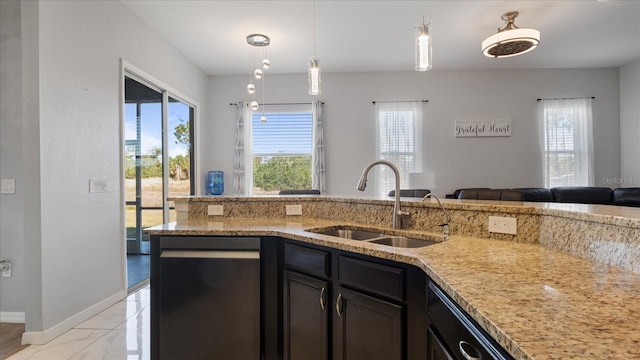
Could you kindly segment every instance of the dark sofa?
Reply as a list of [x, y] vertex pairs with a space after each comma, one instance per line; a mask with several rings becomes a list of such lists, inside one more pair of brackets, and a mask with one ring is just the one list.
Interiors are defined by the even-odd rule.
[[[622, 188], [612, 189], [605, 187], [594, 187], [566, 186], [568, 187], [540, 188], [524, 188], [502, 189], [478, 188], [470, 188], [458, 189], [452, 194], [448, 194], [446, 198], [463, 199], [495, 200], [512, 201], [549, 202], [574, 203], [615, 205], [624, 206], [640, 207], [640, 188]], [[516, 194], [521, 192], [521, 198]]]

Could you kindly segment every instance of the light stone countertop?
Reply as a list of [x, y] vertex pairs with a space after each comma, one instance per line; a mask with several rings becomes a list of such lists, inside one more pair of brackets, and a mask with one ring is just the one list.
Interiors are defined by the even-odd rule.
[[[398, 248], [306, 232], [305, 229], [343, 225], [359, 225], [354, 223], [308, 218], [297, 218], [293, 221], [280, 218], [220, 218], [220, 220], [193, 220], [156, 226], [145, 230], [148, 234], [159, 235], [272, 236], [277, 236], [411, 264], [422, 269], [516, 359], [640, 359], [640, 273], [608, 265], [597, 261], [581, 258], [536, 244], [453, 235], [449, 240], [435, 245], [414, 249]], [[603, 222], [620, 226], [636, 226], [640, 220], [638, 209], [566, 204], [542, 204], [538, 206], [527, 206], [526, 211], [540, 211], [549, 216], [601, 218]], [[457, 206], [472, 208], [479, 205], [455, 200], [447, 202], [447, 208]], [[407, 231], [406, 235], [418, 237], [434, 235], [418, 231]], [[498, 202], [494, 206], [511, 206]], [[573, 208], [573, 212], [567, 214], [567, 208]], [[627, 211], [627, 216], [619, 215]]]
[[[156, 234], [253, 236], [272, 235], [417, 265], [439, 285], [491, 335], [517, 359], [618, 358], [640, 358], [640, 334], [635, 328], [640, 319], [634, 312], [640, 305], [640, 208], [599, 205], [441, 199], [451, 218], [453, 236], [447, 242], [419, 249], [403, 249], [309, 233], [304, 229], [343, 225], [394, 232], [387, 228], [393, 203], [389, 198], [322, 196], [268, 197], [193, 196], [172, 198], [182, 211], [182, 222], [157, 227], [149, 231]], [[423, 202], [419, 199], [402, 198], [403, 209], [411, 213], [410, 230], [394, 231], [400, 235], [416, 237], [434, 237], [426, 231], [439, 231], [442, 214], [434, 200]], [[517, 217], [518, 235], [495, 234], [487, 231], [488, 216]], [[302, 204], [303, 217], [289, 217], [284, 214], [285, 205]], [[224, 216], [207, 216], [207, 205], [224, 205]]]

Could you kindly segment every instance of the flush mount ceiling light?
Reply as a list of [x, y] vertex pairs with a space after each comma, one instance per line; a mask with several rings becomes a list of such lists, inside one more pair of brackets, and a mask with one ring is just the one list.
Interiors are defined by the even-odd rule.
[[253, 46], [260, 47], [268, 46], [270, 43], [270, 39], [268, 36], [261, 34], [251, 34], [246, 37], [246, 39], [248, 44]]
[[506, 22], [506, 26], [502, 29], [498, 29], [497, 33], [489, 37], [482, 42], [482, 51], [485, 56], [495, 58], [501, 58], [510, 57], [526, 53], [536, 48], [540, 42], [540, 31], [530, 28], [519, 28], [514, 24], [514, 20], [519, 14], [516, 10], [503, 14], [501, 18]]

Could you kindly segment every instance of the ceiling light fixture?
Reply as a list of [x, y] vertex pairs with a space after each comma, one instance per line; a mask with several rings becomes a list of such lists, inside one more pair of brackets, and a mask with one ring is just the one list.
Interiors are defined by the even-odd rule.
[[422, 23], [417, 25], [415, 28], [415, 71], [429, 71], [432, 67], [432, 41], [431, 37], [429, 33], [429, 24], [425, 24], [423, 17]]
[[[264, 48], [263, 59], [261, 63], [262, 69], [259, 67], [255, 69], [250, 77], [250, 81], [246, 88], [248, 94], [253, 96], [253, 100], [250, 104], [252, 111], [256, 111], [259, 109], [259, 105], [255, 98], [256, 87], [254, 83], [254, 78], [257, 80], [262, 79], [262, 93], [263, 105], [264, 103], [264, 98], [265, 88], [264, 84], [265, 80], [265, 70], [269, 68], [271, 64], [270, 60], [266, 56], [266, 48], [270, 43], [270, 39], [268, 36], [261, 34], [251, 34], [246, 37], [247, 43], [253, 47]], [[266, 118], [263, 112], [261, 120], [266, 123]]]
[[501, 58], [510, 57], [526, 53], [536, 48], [540, 42], [540, 31], [530, 28], [518, 28], [514, 23], [515, 18], [520, 14], [516, 11], [504, 13], [501, 18], [506, 22], [506, 26], [502, 29], [498, 29], [497, 33], [489, 37], [482, 42], [482, 51], [485, 56], [495, 58]]
[[315, 5], [315, 1], [313, 1], [313, 56], [308, 59], [308, 90], [310, 95], [319, 95], [321, 92], [321, 82], [319, 60], [316, 56], [316, 24]]

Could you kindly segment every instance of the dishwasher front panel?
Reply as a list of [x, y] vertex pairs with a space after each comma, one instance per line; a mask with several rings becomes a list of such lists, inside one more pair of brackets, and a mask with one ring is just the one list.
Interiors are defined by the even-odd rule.
[[178, 250], [162, 250], [159, 262], [160, 292], [159, 351], [160, 359], [217, 359], [258, 360], [261, 352], [260, 333], [260, 266], [259, 251], [235, 250]]

